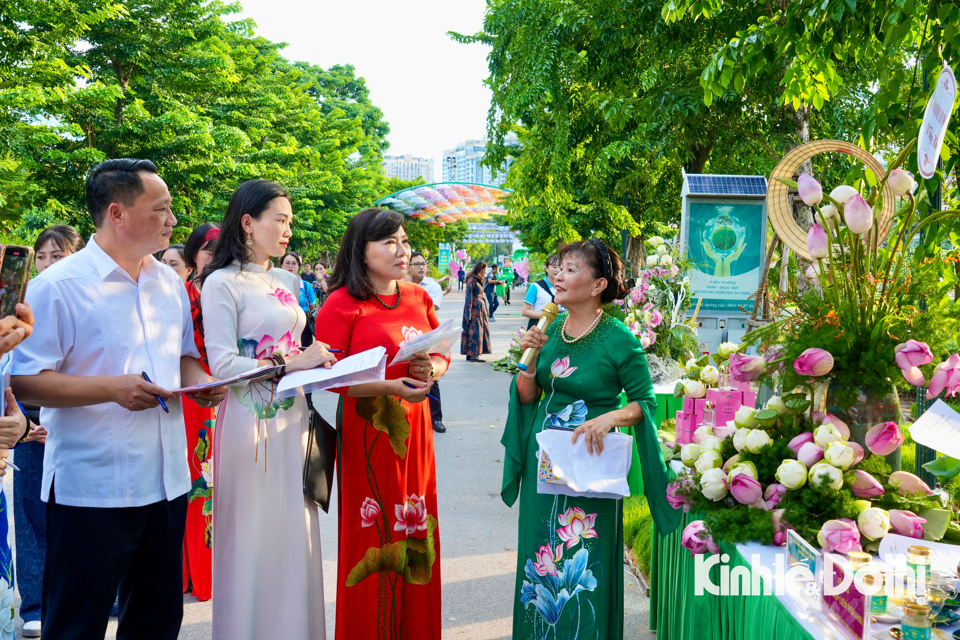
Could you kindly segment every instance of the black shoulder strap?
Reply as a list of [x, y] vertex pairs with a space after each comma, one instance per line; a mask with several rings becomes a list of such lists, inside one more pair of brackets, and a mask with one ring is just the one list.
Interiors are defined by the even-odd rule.
[[547, 279], [540, 279], [536, 284], [542, 288], [550, 297], [552, 303], [554, 300], [554, 294], [546, 280]]

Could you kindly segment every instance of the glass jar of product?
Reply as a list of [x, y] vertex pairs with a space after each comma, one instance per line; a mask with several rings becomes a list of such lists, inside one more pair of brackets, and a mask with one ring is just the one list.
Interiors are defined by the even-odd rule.
[[908, 546], [907, 555], [907, 565], [910, 571], [918, 582], [922, 579], [925, 583], [930, 581], [931, 573], [930, 557], [931, 551], [928, 547], [918, 545]]
[[906, 603], [903, 608], [904, 614], [901, 623], [901, 633], [902, 640], [931, 640], [932, 628], [931, 610], [929, 606], [913, 603]]
[[879, 589], [870, 598], [870, 611], [871, 615], [886, 615], [888, 608], [888, 599], [885, 590], [883, 571], [879, 566], [871, 565], [872, 558], [871, 554], [864, 552], [849, 552], [847, 557], [852, 569], [855, 573], [865, 566], [872, 570], [871, 574], [863, 576], [863, 583], [869, 592], [874, 590], [874, 584], [879, 583]]

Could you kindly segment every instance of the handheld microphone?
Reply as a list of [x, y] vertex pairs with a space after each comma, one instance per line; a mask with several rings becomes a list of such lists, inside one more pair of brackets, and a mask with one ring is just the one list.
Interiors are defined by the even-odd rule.
[[[559, 309], [557, 305], [551, 302], [546, 304], [541, 313], [541, 317], [536, 326], [541, 332], [545, 333], [552, 322], [556, 319]], [[520, 361], [517, 366], [519, 370], [526, 372], [532, 362], [534, 357], [539, 350], [530, 348], [524, 350]]]

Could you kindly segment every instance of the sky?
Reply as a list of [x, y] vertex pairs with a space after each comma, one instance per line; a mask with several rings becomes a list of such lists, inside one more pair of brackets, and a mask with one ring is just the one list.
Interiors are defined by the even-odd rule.
[[448, 30], [471, 35], [482, 28], [485, 0], [419, 0], [412, 2], [373, 0], [241, 0], [244, 18], [251, 17], [257, 24], [257, 33], [272, 41], [289, 43], [282, 53], [290, 61], [304, 61], [327, 68], [336, 64], [352, 64], [357, 76], [365, 78], [372, 102], [381, 108], [390, 127], [388, 155], [410, 154], [435, 159], [435, 176], [441, 178], [441, 152], [463, 140], [484, 137], [486, 116], [492, 95], [482, 82], [488, 76], [486, 58], [489, 48], [481, 44], [463, 45], [454, 42], [446, 35]]

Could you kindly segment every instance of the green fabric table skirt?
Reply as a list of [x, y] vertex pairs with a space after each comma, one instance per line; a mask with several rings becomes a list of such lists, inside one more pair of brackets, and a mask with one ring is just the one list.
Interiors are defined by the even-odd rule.
[[[806, 631], [774, 594], [755, 596], [720, 596], [707, 593], [696, 597], [694, 587], [695, 561], [688, 550], [681, 546], [682, 531], [687, 524], [700, 518], [691, 513], [685, 514], [680, 527], [673, 533], [664, 537], [654, 532], [652, 545], [651, 572], [650, 628], [656, 631], [658, 640], [813, 640], [813, 636]], [[721, 552], [731, 556], [727, 565], [731, 571], [737, 566], [750, 566], [733, 544], [720, 543]], [[719, 584], [720, 564], [711, 569], [712, 584]]]
[[672, 394], [664, 394], [656, 393], [657, 405], [657, 412], [655, 418], [655, 428], [659, 429], [662, 422], [667, 419], [672, 419], [676, 417], [676, 412], [682, 410], [683, 406], [683, 398], [674, 398]]

